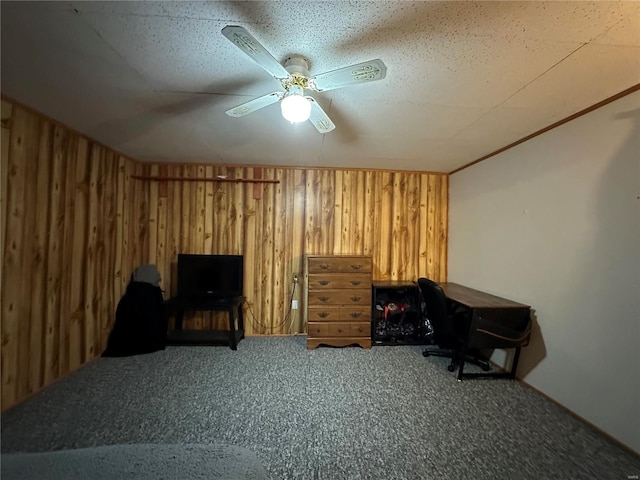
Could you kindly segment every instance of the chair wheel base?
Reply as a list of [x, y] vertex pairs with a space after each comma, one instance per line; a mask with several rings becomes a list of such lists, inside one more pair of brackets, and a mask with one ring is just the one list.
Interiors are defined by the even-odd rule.
[[447, 369], [449, 372], [454, 372], [456, 369], [456, 365], [449, 365], [448, 364]]

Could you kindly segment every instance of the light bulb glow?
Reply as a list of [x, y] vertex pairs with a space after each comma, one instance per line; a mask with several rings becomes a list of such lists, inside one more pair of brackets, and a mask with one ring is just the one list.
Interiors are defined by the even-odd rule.
[[295, 94], [286, 96], [281, 102], [281, 108], [283, 117], [287, 120], [293, 123], [297, 123], [305, 121], [309, 119], [311, 110], [311, 104], [304, 96]]

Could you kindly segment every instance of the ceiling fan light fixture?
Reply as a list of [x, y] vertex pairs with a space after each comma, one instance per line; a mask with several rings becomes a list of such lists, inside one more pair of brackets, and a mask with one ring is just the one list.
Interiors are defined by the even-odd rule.
[[319, 133], [327, 133], [335, 129], [335, 125], [316, 100], [311, 96], [305, 96], [305, 90], [321, 92], [383, 79], [386, 74], [386, 66], [379, 58], [311, 76], [309, 71], [310, 63], [308, 59], [298, 54], [294, 54], [286, 58], [281, 65], [244, 27], [236, 25], [226, 25], [222, 30], [222, 34], [239, 48], [249, 57], [279, 82], [284, 90], [270, 93], [244, 103], [224, 112], [231, 117], [241, 117], [280, 101], [283, 117], [293, 124], [309, 120]]
[[309, 119], [311, 111], [311, 104], [304, 96], [297, 94], [292, 94], [284, 97], [281, 102], [281, 109], [283, 117], [290, 122], [295, 123], [303, 122]]

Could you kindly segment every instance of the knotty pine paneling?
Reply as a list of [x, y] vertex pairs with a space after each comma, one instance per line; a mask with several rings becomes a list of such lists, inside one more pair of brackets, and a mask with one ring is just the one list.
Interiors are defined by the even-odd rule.
[[[149, 204], [149, 251], [156, 252], [152, 259], [163, 271], [163, 286], [168, 292], [175, 293], [176, 263], [178, 253], [221, 254], [243, 254], [245, 258], [245, 325], [247, 335], [304, 333], [305, 329], [303, 283], [294, 287], [291, 280], [295, 272], [303, 282], [303, 259], [306, 254], [370, 254], [374, 260], [374, 280], [414, 280], [423, 275], [441, 281], [446, 279], [448, 177], [440, 174], [377, 171], [181, 165], [173, 166], [145, 165], [144, 172], [154, 178], [162, 168], [165, 176], [175, 178], [169, 181], [146, 179], [136, 180], [141, 191], [148, 191], [147, 198], [139, 200]], [[227, 314], [192, 313], [185, 316], [185, 326], [189, 328], [224, 328]], [[247, 179], [261, 178], [279, 180], [277, 184], [214, 182], [218, 176]], [[167, 195], [166, 202], [155, 193], [165, 182]], [[291, 299], [299, 300], [299, 310], [290, 311]], [[159, 248], [168, 239], [173, 239], [173, 248]], [[174, 180], [177, 178], [202, 178], [203, 182]]]
[[123, 292], [133, 268], [148, 254], [147, 188], [132, 189], [130, 177], [136, 167], [134, 163], [62, 126], [32, 112], [2, 100], [2, 255], [1, 312], [2, 346], [1, 401], [3, 410], [34, 393], [99, 355], [103, 350], [111, 328], [117, 303]]
[[[360, 254], [373, 256], [375, 279], [414, 279], [424, 275], [439, 281], [446, 280], [448, 179], [446, 175], [404, 172], [197, 165], [143, 164], [130, 160], [54, 122], [3, 99], [2, 106], [2, 163], [1, 167], [2, 245], [1, 311], [2, 343], [2, 409], [9, 407], [101, 354], [114, 320], [117, 303], [126, 289], [132, 271], [143, 262], [157, 264], [167, 298], [175, 293], [177, 253], [243, 254], [245, 259], [245, 323], [247, 335], [276, 335], [306, 332], [304, 300], [304, 255], [309, 254]], [[185, 326], [193, 328], [223, 328], [227, 317], [219, 312], [186, 315]], [[213, 181], [218, 177], [274, 179], [280, 183], [251, 184]], [[198, 181], [157, 180], [144, 177], [193, 178]], [[299, 300], [299, 310], [290, 311], [291, 299]], [[300, 284], [292, 285], [293, 273], [299, 274]]]

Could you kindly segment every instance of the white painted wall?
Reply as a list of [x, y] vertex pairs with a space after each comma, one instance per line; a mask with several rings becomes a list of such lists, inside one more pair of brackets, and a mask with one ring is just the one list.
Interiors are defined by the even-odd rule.
[[636, 92], [487, 160], [450, 176], [449, 280], [531, 305], [534, 310], [537, 325], [531, 345], [524, 349], [518, 374], [523, 380], [636, 451], [640, 453], [640, 92]]

